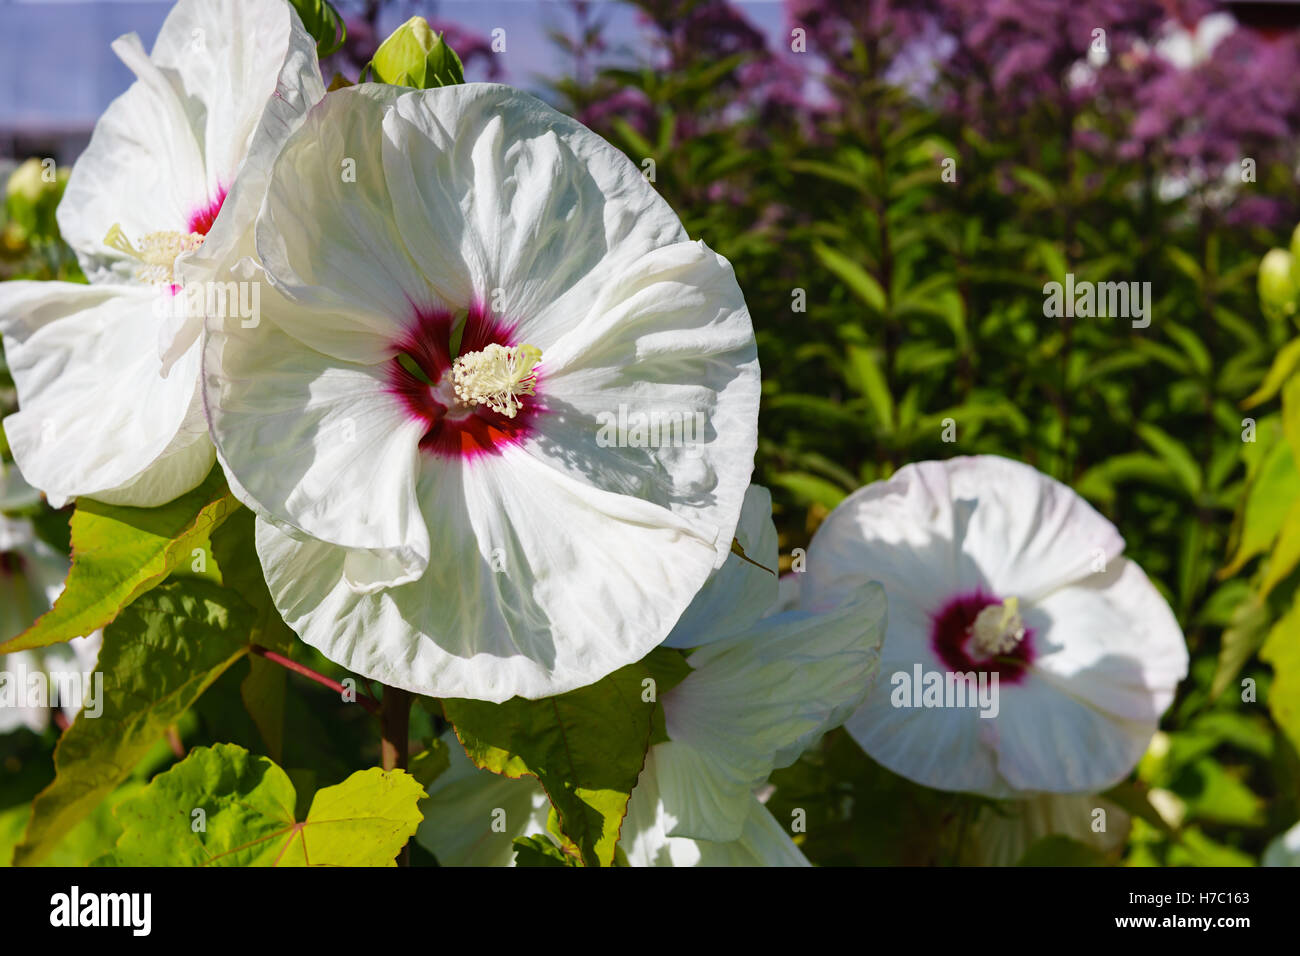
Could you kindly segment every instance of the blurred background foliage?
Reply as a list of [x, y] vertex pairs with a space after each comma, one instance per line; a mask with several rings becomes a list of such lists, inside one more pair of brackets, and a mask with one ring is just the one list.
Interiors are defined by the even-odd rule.
[[[808, 831], [796, 837], [814, 863], [1050, 862], [1252, 866], [1273, 838], [1300, 820], [1300, 468], [1300, 298], [1290, 251], [1282, 250], [1296, 218], [1300, 119], [1300, 18], [1194, 0], [790, 0], [780, 46], [725, 0], [638, 0], [643, 41], [633, 49], [606, 42], [604, 5], [570, 2], [554, 36], [573, 68], [547, 80], [550, 100], [608, 138], [644, 170], [689, 229], [732, 262], [755, 322], [764, 380], [756, 480], [774, 490], [784, 567], [843, 496], [911, 461], [987, 452], [1022, 460], [1071, 485], [1119, 526], [1132, 556], [1168, 598], [1187, 634], [1192, 670], [1141, 766], [1098, 804], [1112, 809], [1110, 838], [1099, 840], [980, 799], [926, 790], [873, 765], [841, 731], [775, 778], [769, 805], [781, 820], [805, 809]], [[51, 217], [63, 181], [42, 182], [39, 162], [12, 176], [0, 226], [0, 278], [75, 276]], [[1149, 326], [1125, 316], [1057, 317], [1046, 315], [1044, 285], [1074, 279], [1150, 283]], [[323, 68], [352, 77], [373, 56], [383, 2], [341, 3], [349, 37]], [[498, 76], [489, 41], [430, 16], [460, 54], [469, 80]], [[241, 713], [235, 678], [214, 689], [185, 739], [208, 743], [201, 725], [222, 709]], [[333, 744], [361, 748], [344, 733]]]

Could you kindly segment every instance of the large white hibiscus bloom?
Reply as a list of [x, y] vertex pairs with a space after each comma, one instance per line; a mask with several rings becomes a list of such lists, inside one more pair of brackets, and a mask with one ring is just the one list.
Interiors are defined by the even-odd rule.
[[[889, 599], [889, 623], [876, 690], [845, 726], [869, 755], [889, 769], [926, 786], [1003, 797], [1035, 792], [1096, 793], [1124, 778], [1144, 752], [1189, 663], [1184, 638], [1167, 603], [1136, 564], [1122, 556], [1123, 542], [1116, 529], [1072, 490], [1023, 464], [985, 455], [908, 465], [890, 479], [855, 491], [831, 513], [810, 544], [802, 588], [805, 603], [833, 601], [868, 579], [882, 582]], [[954, 677], [963, 673], [998, 681], [994, 707], [950, 706], [967, 693]], [[936, 688], [943, 685], [929, 705], [917, 682]]]
[[[761, 617], [777, 600], [773, 575], [733, 555], [700, 593], [673, 634], [676, 647], [699, 647], [686, 658], [691, 673], [661, 696], [668, 739], [652, 745], [629, 803], [619, 843], [631, 865], [808, 865], [782, 824], [767, 811], [754, 792], [775, 770], [789, 765], [862, 702], [875, 676], [886, 617], [883, 590], [866, 582], [837, 606], [819, 614], [797, 610]], [[418, 838], [447, 866], [512, 863], [514, 837], [545, 833], [548, 802], [534, 778], [510, 779], [474, 768], [453, 741], [453, 769], [433, 783]], [[750, 558], [774, 569], [778, 552], [767, 491], [751, 487], [745, 502], [744, 519], [737, 535]], [[492, 810], [505, 809], [505, 833], [493, 830]]]
[[[49, 702], [49, 687], [66, 688], [74, 697], [57, 701], [70, 721], [81, 707], [84, 683], [65, 679], [74, 673], [80, 677], [94, 670], [102, 637], [98, 630], [92, 635], [49, 647], [0, 655], [0, 733], [6, 733], [24, 725], [39, 734], [49, 725], [50, 713], [48, 707], [32, 703], [30, 688], [33, 680], [45, 688], [43, 700]], [[30, 520], [0, 516], [0, 644], [18, 635], [51, 607], [63, 588], [69, 561], [35, 536]], [[21, 487], [20, 481], [6, 490], [17, 495]], [[57, 675], [59, 680], [51, 682], [42, 675]]]
[[1048, 836], [1064, 836], [1093, 850], [1104, 857], [1118, 854], [1125, 843], [1131, 826], [1130, 817], [1123, 809], [1096, 795], [1047, 793], [981, 807], [971, 827], [964, 853], [964, 861], [978, 865], [1015, 866], [1036, 843]]
[[1261, 865], [1269, 867], [1293, 867], [1300, 866], [1300, 822], [1272, 840], [1265, 849], [1261, 861]]
[[214, 462], [198, 391], [201, 322], [188, 321], [178, 265], [204, 246], [214, 255], [234, 246], [256, 213], [258, 199], [224, 203], [245, 177], [257, 180], [287, 134], [323, 92], [313, 44], [290, 5], [280, 0], [182, 0], [166, 17], [151, 55], [146, 55], [136, 35], [121, 37], [112, 47], [138, 79], [107, 108], [71, 175], [57, 215], [62, 235], [74, 249], [90, 284], [18, 281], [0, 284], [0, 331], [19, 397], [20, 411], [4, 421], [7, 435], [22, 473], [58, 506], [82, 494], [113, 503], [146, 506], [162, 504], [200, 483]]
[[758, 366], [750, 318], [729, 264], [699, 242], [690, 242], [677, 218], [629, 160], [583, 126], [524, 93], [496, 84], [470, 84], [421, 92], [366, 85], [328, 94], [276, 160], [256, 232], [257, 253], [277, 294], [263, 297], [261, 325], [209, 319], [203, 383], [212, 431], [232, 488], [259, 516], [257, 547], [275, 603], [293, 630], [328, 657], [369, 677], [419, 693], [491, 700], [554, 695], [595, 681], [658, 645], [731, 545], [757, 442]]

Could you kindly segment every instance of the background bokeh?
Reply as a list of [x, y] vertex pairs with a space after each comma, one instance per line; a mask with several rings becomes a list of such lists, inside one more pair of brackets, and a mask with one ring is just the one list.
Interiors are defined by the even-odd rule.
[[[533, 90], [608, 138], [646, 171], [689, 229], [732, 262], [755, 322], [764, 380], [756, 479], [774, 490], [784, 565], [843, 496], [911, 461], [988, 452], [1023, 460], [1073, 486], [1119, 526], [1134, 557], [1167, 597], [1188, 637], [1192, 670], [1134, 778], [1104, 796], [1124, 839], [1100, 847], [1056, 839], [971, 797], [927, 791], [874, 766], [841, 732], [774, 780], [777, 816], [801, 806], [823, 823], [800, 838], [805, 852], [818, 863], [986, 862], [1010, 844], [1043, 861], [1253, 865], [1273, 838], [1300, 820], [1300, 614], [1294, 613], [1297, 560], [1284, 555], [1288, 511], [1300, 492], [1288, 424], [1265, 377], [1297, 330], [1294, 297], [1258, 296], [1260, 259], [1271, 246], [1286, 246], [1297, 217], [1300, 132], [1300, 11], [1292, 4], [1218, 4], [1202, 0], [798, 0], [781, 3], [642, 0], [626, 3], [342, 2], [350, 40], [323, 68], [353, 78], [387, 32], [412, 14], [426, 15], [462, 55], [468, 80], [497, 79]], [[99, 112], [130, 80], [106, 49], [113, 36], [134, 29], [149, 43], [168, 6], [148, 3], [0, 3], [0, 182], [25, 158], [73, 162]], [[0, 279], [77, 276], [52, 217], [63, 179], [47, 182], [31, 164], [12, 181], [0, 219]], [[1079, 280], [1151, 283], [1150, 325], [1135, 328], [1129, 316], [1058, 318], [1044, 314], [1044, 285], [1071, 273]], [[0, 406], [14, 407], [12, 386], [0, 381]]]

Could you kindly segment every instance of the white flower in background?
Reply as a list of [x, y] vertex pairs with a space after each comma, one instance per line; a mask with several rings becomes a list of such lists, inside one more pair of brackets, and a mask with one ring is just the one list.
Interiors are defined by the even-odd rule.
[[[0, 644], [21, 633], [50, 608], [62, 590], [68, 569], [68, 560], [36, 537], [30, 521], [0, 516]], [[49, 708], [30, 705], [26, 689], [34, 674], [83, 675], [95, 669], [102, 636], [98, 631], [91, 635], [49, 647], [0, 655], [0, 733], [6, 733], [24, 725], [37, 733], [44, 731], [50, 720]], [[66, 717], [70, 722], [81, 708], [80, 696], [75, 699], [58, 701]], [[51, 682], [38, 677], [38, 681], [48, 690]]]
[[[981, 807], [971, 826], [963, 862], [988, 866], [1015, 866], [1033, 846], [1045, 837], [1056, 835], [1067, 837], [1090, 848], [1105, 857], [1118, 853], [1125, 844], [1131, 825], [1130, 817], [1122, 808], [1095, 795], [1046, 793], [1020, 799], [1003, 801], [994, 806]], [[1105, 811], [1098, 817], [1097, 810]]]
[[239, 202], [226, 197], [246, 177], [258, 178], [299, 117], [324, 93], [312, 43], [291, 7], [281, 0], [181, 0], [164, 21], [152, 54], [147, 56], [134, 33], [116, 40], [112, 47], [138, 79], [107, 108], [72, 173], [57, 215], [62, 234], [75, 251], [90, 284], [14, 281], [0, 284], [0, 327], [21, 410], [4, 421], [8, 439], [23, 473], [57, 507], [82, 494], [117, 504], [160, 505], [197, 485], [211, 468], [213, 457], [198, 391], [201, 323], [177, 304], [183, 293], [180, 263], [200, 248], [217, 257], [234, 247], [255, 216], [258, 201], [246, 187]]
[[[861, 704], [875, 676], [886, 617], [884, 595], [879, 585], [864, 583], [840, 605], [818, 615], [797, 609], [759, 619], [777, 598], [772, 575], [733, 556], [711, 579], [682, 620], [697, 623], [699, 629], [673, 631], [677, 647], [702, 645], [686, 659], [692, 671], [678, 684], [661, 695], [668, 740], [652, 745], [628, 806], [619, 843], [631, 865], [808, 865], [781, 822], [775, 819], [754, 794], [775, 770], [789, 765]], [[513, 838], [546, 832], [547, 802], [539, 784], [531, 778], [512, 780], [475, 768], [453, 740], [453, 770], [434, 781], [417, 838], [446, 865], [511, 863]], [[738, 536], [751, 558], [775, 568], [777, 553], [768, 492], [751, 486]], [[505, 808], [507, 833], [492, 832], [491, 810]], [[715, 611], [719, 629], [709, 628], [705, 608]], [[763, 591], [766, 604], [754, 600]]]
[[[257, 546], [276, 607], [301, 638], [353, 672], [419, 693], [491, 700], [554, 695], [595, 681], [657, 646], [730, 547], [757, 444], [758, 363], [749, 315], [729, 264], [686, 234], [675, 215], [627, 158], [578, 123], [521, 92], [496, 84], [470, 84], [420, 92], [366, 85], [330, 93], [286, 145], [275, 165], [256, 233], [258, 256], [278, 294], [263, 296], [261, 325], [208, 319], [203, 385], [214, 438], [233, 491], [259, 515]], [[659, 422], [657, 441], [647, 430], [610, 434], [619, 412]]]
[[1284, 833], [1272, 840], [1266, 848], [1262, 856], [1261, 865], [1269, 867], [1293, 867], [1300, 866], [1300, 823], [1297, 823]]
[[[1115, 528], [1071, 489], [1020, 463], [989, 455], [907, 465], [888, 481], [873, 483], [850, 496], [831, 513], [811, 542], [802, 588], [806, 607], [838, 599], [868, 579], [883, 583], [889, 602], [889, 625], [876, 689], [845, 727], [871, 757], [898, 774], [927, 786], [1004, 797], [1040, 792], [1083, 793], [1101, 791], [1125, 777], [1142, 755], [1189, 664], [1184, 638], [1168, 605], [1138, 566], [1122, 556], [1123, 542]], [[982, 676], [994, 707], [952, 706], [968, 694], [954, 674]], [[943, 692], [930, 698], [948, 706], [926, 706], [920, 684], [934, 686], [933, 673], [943, 682]]]
[[35, 506], [40, 503], [40, 493], [28, 484], [14, 463], [7, 462], [0, 458], [0, 513], [18, 511]]
[[1161, 37], [1155, 45], [1155, 51], [1168, 62], [1181, 69], [1191, 69], [1208, 61], [1215, 47], [1236, 29], [1237, 25], [1232, 14], [1225, 12], [1214, 12], [1201, 17], [1193, 26], [1186, 26], [1176, 19], [1172, 19], [1165, 24]]

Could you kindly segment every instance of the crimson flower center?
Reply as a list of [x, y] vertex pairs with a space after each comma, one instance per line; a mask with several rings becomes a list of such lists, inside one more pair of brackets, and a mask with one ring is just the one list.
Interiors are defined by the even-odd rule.
[[498, 453], [530, 434], [538, 416], [545, 411], [538, 396], [540, 349], [515, 341], [515, 326], [491, 315], [481, 302], [474, 302], [465, 313], [456, 355], [451, 352], [457, 317], [447, 310], [420, 310], [407, 324], [406, 332], [392, 345], [396, 355], [389, 363], [387, 391], [401, 403], [408, 414], [426, 428], [420, 442], [421, 450], [440, 458], [471, 458]]
[[998, 673], [1000, 682], [1018, 683], [1035, 657], [1034, 631], [1025, 624], [1019, 613], [1019, 603], [1014, 597], [1003, 600], [977, 589], [952, 597], [931, 614], [931, 647], [950, 671], [964, 673], [972, 671]]

